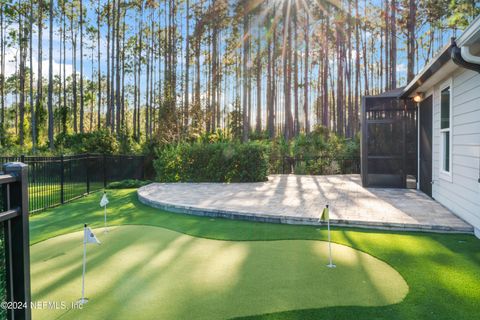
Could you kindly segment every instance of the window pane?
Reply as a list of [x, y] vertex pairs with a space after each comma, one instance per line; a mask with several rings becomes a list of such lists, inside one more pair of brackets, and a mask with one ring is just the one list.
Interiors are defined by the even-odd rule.
[[449, 168], [450, 161], [449, 156], [450, 158], [450, 136], [449, 132], [444, 132], [443, 135], [444, 137], [443, 142], [444, 140], [443, 153], [444, 153], [443, 156], [444, 161], [443, 162], [443, 170], [447, 172], [450, 172], [450, 166]]
[[450, 87], [448, 87], [441, 91], [441, 129], [449, 128], [450, 126]]

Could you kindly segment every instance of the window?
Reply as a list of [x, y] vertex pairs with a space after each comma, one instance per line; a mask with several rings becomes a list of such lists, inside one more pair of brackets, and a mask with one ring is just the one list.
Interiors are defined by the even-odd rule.
[[451, 86], [450, 84], [447, 86], [442, 88], [440, 94], [440, 124], [441, 146], [441, 171], [449, 175], [451, 172], [451, 107]]

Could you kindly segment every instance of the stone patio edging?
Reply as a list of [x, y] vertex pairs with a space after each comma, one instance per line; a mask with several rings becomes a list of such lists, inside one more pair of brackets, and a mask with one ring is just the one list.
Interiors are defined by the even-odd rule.
[[[149, 199], [141, 195], [141, 187], [137, 190], [138, 200], [142, 203], [148, 206], [176, 213], [215, 218], [221, 218], [235, 220], [283, 224], [321, 226], [326, 224], [318, 221], [316, 218], [290, 216], [286, 215], [278, 216], [241, 211], [222, 210], [213, 208], [206, 208], [168, 203], [168, 202]], [[403, 223], [397, 223], [370, 221], [347, 220], [339, 219], [330, 219], [331, 224], [335, 226], [363, 228], [374, 229], [400, 231], [415, 231], [441, 233], [462, 233], [473, 234], [473, 228], [469, 227], [451, 227], [439, 225], [423, 225]]]

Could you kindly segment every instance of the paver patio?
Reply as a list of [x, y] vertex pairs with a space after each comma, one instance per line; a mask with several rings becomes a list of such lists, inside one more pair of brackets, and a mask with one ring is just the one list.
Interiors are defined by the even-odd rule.
[[319, 214], [325, 205], [329, 204], [331, 208], [331, 222], [335, 224], [379, 228], [473, 233], [473, 228], [446, 208], [419, 191], [411, 189], [362, 188], [360, 175], [303, 176], [295, 175], [272, 175], [267, 182], [249, 183], [154, 183], [138, 189], [139, 200], [144, 204], [172, 211], [198, 215], [293, 224], [317, 224]]

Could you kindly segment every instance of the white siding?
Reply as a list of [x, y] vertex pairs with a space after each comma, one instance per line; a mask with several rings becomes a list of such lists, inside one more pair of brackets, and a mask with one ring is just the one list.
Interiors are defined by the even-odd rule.
[[451, 131], [452, 135], [452, 181], [443, 178], [440, 174], [440, 114], [439, 87], [447, 78], [435, 86], [433, 92], [433, 183], [432, 193], [433, 197], [460, 217], [471, 224], [480, 232], [480, 185], [478, 181], [480, 172], [480, 73], [460, 68], [451, 75], [452, 81], [452, 95], [453, 99]]

